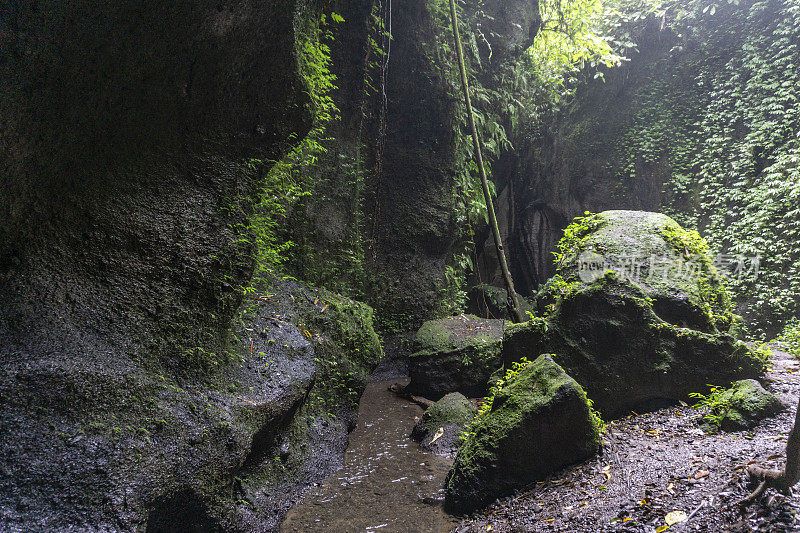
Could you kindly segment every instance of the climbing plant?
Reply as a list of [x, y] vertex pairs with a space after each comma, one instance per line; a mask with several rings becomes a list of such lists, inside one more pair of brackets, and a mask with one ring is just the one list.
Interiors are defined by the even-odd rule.
[[746, 259], [749, 276], [731, 276], [731, 287], [743, 309], [753, 320], [755, 334], [760, 336], [778, 329], [783, 321], [798, 314], [800, 297], [800, 114], [800, 71], [792, 67], [800, 63], [800, 10], [794, 2], [753, 2], [730, 11], [730, 16], [736, 18], [743, 38], [721, 69], [702, 68], [696, 78], [696, 83], [706, 90], [707, 99], [687, 138], [688, 143], [674, 153], [675, 168], [664, 188], [673, 197], [668, 207], [677, 216], [699, 228], [718, 253]]
[[309, 6], [304, 6], [297, 17], [297, 49], [301, 75], [305, 83], [314, 116], [311, 131], [301, 139], [290, 139], [298, 143], [280, 161], [266, 162], [259, 160], [251, 160], [251, 168], [256, 171], [265, 167], [269, 168], [262, 180], [259, 201], [250, 220], [249, 233], [253, 236], [257, 271], [272, 272], [281, 266], [295, 243], [279, 232], [289, 210], [302, 198], [311, 194], [313, 180], [309, 175], [320, 159], [327, 151], [325, 144], [328, 139], [326, 132], [328, 125], [337, 118], [339, 111], [331, 94], [336, 88], [336, 77], [331, 71], [331, 52], [330, 45], [333, 39], [332, 25], [344, 21], [338, 13], [318, 14]]

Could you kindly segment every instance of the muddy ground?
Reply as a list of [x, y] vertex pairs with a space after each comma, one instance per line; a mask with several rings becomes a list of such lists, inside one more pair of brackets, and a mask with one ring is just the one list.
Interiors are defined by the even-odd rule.
[[[458, 533], [544, 531], [591, 532], [608, 531], [634, 532], [729, 531], [800, 531], [800, 497], [768, 492], [764, 501], [742, 513], [735, 504], [750, 492], [744, 483], [746, 466], [753, 461], [769, 467], [782, 467], [787, 435], [791, 428], [800, 387], [800, 363], [776, 348], [766, 384], [789, 408], [751, 431], [706, 435], [697, 427], [698, 410], [682, 405], [644, 414], [634, 414], [609, 424], [602, 455], [596, 459], [564, 470], [518, 494], [499, 501], [489, 508], [464, 520], [453, 530]], [[671, 511], [681, 511], [689, 517], [686, 522], [667, 526], [665, 518]]]

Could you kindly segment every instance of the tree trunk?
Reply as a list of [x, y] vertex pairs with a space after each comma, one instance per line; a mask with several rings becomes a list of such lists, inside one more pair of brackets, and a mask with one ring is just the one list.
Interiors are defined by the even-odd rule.
[[481, 145], [475, 124], [464, 61], [462, 45], [458, 28], [455, 0], [450, 0], [450, 6], [452, 25], [464, 96], [468, 119], [474, 147], [475, 158], [479, 171], [489, 219], [500, 266], [506, 287], [507, 293], [507, 303], [513, 322], [523, 322], [524, 320], [520, 310], [516, 293], [510, 272], [508, 268], [489, 187], [482, 156]]

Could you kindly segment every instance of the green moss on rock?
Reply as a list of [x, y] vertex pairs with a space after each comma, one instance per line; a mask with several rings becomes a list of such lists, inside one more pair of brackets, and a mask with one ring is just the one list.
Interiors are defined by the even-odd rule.
[[607, 211], [580, 219], [566, 231], [560, 246], [562, 252], [555, 275], [537, 295], [540, 316], [526, 323], [510, 325], [506, 330], [503, 347], [505, 365], [546, 352], [553, 352], [555, 360], [588, 391], [600, 411], [609, 416], [620, 415], [631, 409], [641, 409], [664, 401], [686, 399], [689, 393], [703, 389], [708, 382], [726, 382], [761, 376], [766, 368], [764, 359], [733, 336], [742, 329], [741, 317], [734, 314], [730, 296], [714, 266], [705, 241], [695, 231], [687, 231], [663, 214], [631, 211]]
[[[606, 270], [613, 270], [637, 285], [653, 300], [656, 313], [668, 322], [710, 332], [729, 332], [737, 321], [729, 292], [716, 268], [707, 243], [696, 231], [686, 230], [669, 217], [659, 213], [613, 210], [581, 218], [567, 228], [559, 245], [560, 253], [557, 265], [557, 273], [566, 284], [591, 282], [593, 278], [601, 277]], [[538, 299], [552, 303], [553, 287], [547, 286]]]
[[472, 397], [481, 396], [486, 393], [488, 379], [492, 372], [502, 365], [501, 354], [503, 332], [506, 320], [481, 319], [472, 315], [459, 315], [459, 316], [425, 322], [416, 334], [414, 342], [414, 352], [409, 359], [409, 371], [411, 378], [409, 391], [433, 399], [437, 399], [451, 392], [459, 392]]
[[709, 396], [695, 395], [701, 398], [699, 405], [706, 406], [708, 410], [703, 417], [705, 429], [710, 432], [718, 430], [729, 431], [737, 431], [752, 428], [761, 420], [775, 415], [782, 411], [785, 407], [777, 397], [763, 388], [757, 381], [750, 379], [733, 382], [731, 387], [726, 390], [715, 390]]
[[661, 319], [654, 311], [653, 301], [641, 287], [619, 277], [614, 272], [607, 272], [603, 277], [589, 284], [581, 284], [558, 299], [550, 316], [507, 326], [503, 344], [504, 363], [508, 368], [514, 362], [544, 352], [553, 352], [555, 360], [586, 389], [602, 413], [612, 417], [665, 400], [675, 401], [687, 398], [690, 393], [704, 388], [706, 383], [713, 381], [729, 383], [734, 380], [759, 376], [765, 371], [765, 361], [743, 343], [726, 334], [705, 332], [673, 325]]
[[498, 497], [508, 494], [569, 464], [586, 459], [599, 451], [600, 435], [591, 413], [591, 409], [584, 390], [548, 355], [542, 355], [510, 377], [496, 393], [489, 411], [481, 415], [468, 430], [468, 435], [446, 480], [446, 505], [453, 512], [468, 512], [486, 505]]
[[412, 430], [411, 437], [419, 442], [423, 448], [440, 455], [450, 455], [455, 453], [460, 446], [464, 429], [473, 421], [477, 413], [477, 408], [464, 396], [458, 392], [448, 394], [427, 409]]
[[472, 421], [477, 413], [477, 408], [463, 395], [457, 392], [448, 394], [428, 408], [415, 426], [412, 432], [412, 438], [421, 441], [444, 426], [457, 426], [464, 428]]

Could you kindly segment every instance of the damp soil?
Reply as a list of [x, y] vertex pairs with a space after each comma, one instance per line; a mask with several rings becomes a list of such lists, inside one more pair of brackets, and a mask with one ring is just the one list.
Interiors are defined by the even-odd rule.
[[407, 384], [407, 380], [374, 381], [367, 386], [360, 403], [358, 425], [350, 436], [350, 443], [345, 454], [343, 468], [316, 486], [311, 488], [287, 515], [280, 529], [282, 533], [309, 531], [344, 533], [355, 532], [373, 532], [442, 533], [451, 531], [459, 521], [442, 510], [444, 479], [453, 459], [422, 450], [410, 437], [411, 429], [423, 412], [422, 408], [399, 397], [388, 390], [393, 383]]
[[[791, 428], [800, 389], [800, 364], [786, 353], [776, 350], [773, 359], [773, 367], [764, 384], [789, 407], [782, 413], [749, 431], [706, 435], [698, 427], [699, 411], [683, 404], [644, 414], [634, 414], [609, 424], [602, 455], [594, 460], [565, 469], [517, 494], [499, 501], [487, 509], [463, 520], [453, 531], [460, 533], [552, 531], [579, 532], [619, 531], [624, 532], [684, 531], [735, 532], [760, 531], [770, 532], [800, 531], [800, 490], [795, 488], [796, 495], [783, 495], [772, 492], [761, 502], [742, 512], [735, 504], [750, 492], [745, 483], [747, 465], [753, 462], [773, 468], [782, 467], [787, 435]], [[690, 519], [667, 528], [666, 516], [673, 511], [683, 512]]]
[[[424, 452], [408, 435], [423, 409], [387, 391], [396, 380], [372, 382], [362, 396], [358, 427], [351, 435], [344, 468], [308, 492], [287, 516], [280, 531], [372, 532], [540, 532], [730, 532], [800, 532], [800, 488], [794, 496], [768, 492], [764, 500], [742, 512], [735, 504], [749, 493], [744, 470], [754, 462], [771, 468], [782, 467], [785, 446], [800, 391], [800, 363], [776, 348], [772, 368], [763, 384], [787, 405], [786, 411], [748, 431], [705, 435], [699, 426], [700, 411], [684, 404], [645, 413], [635, 413], [609, 424], [600, 457], [565, 469], [469, 517], [453, 517], [442, 511], [443, 481], [453, 459]], [[673, 511], [684, 512], [689, 520], [667, 527], [665, 517]]]

